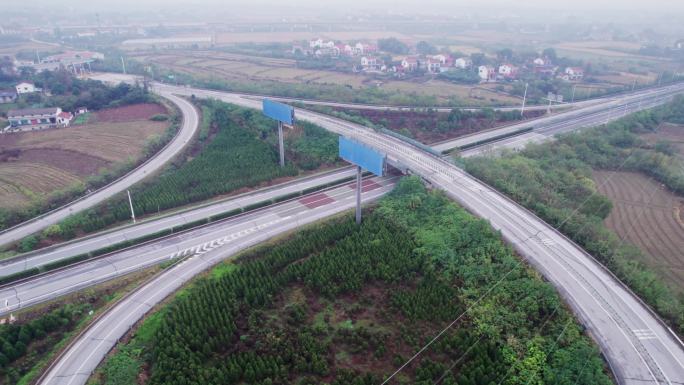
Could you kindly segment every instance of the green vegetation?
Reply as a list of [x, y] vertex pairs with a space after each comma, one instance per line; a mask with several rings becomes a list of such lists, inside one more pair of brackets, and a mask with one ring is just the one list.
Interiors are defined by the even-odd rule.
[[469, 84], [477, 84], [481, 80], [479, 76], [475, 71], [463, 69], [454, 69], [440, 74], [439, 77], [443, 79], [454, 83]]
[[72, 126], [75, 125], [79, 125], [86, 124], [90, 118], [91, 117], [91, 113], [89, 111], [88, 113], [82, 114], [75, 117], [71, 124]]
[[407, 54], [409, 51], [409, 47], [404, 43], [400, 41], [396, 38], [390, 37], [391, 38], [379, 39], [378, 42], [378, 48], [380, 51], [389, 52], [395, 54]]
[[[214, 101], [202, 101], [202, 109], [205, 114], [203, 125], [200, 129], [199, 153], [190, 155], [187, 161], [174, 163], [160, 176], [131, 190], [136, 215], [141, 216], [211, 198], [247, 187], [254, 187], [277, 178], [297, 175], [300, 169], [310, 170], [337, 162], [337, 137], [320, 128], [306, 123], [299, 124], [302, 133], [294, 133], [287, 138], [287, 165], [283, 168], [279, 167], [276, 143], [277, 139], [273, 121], [264, 117], [257, 111]], [[60, 224], [59, 238], [71, 238], [79, 231], [92, 232], [131, 218], [128, 200], [122, 197], [68, 218]], [[209, 131], [217, 133], [208, 141]]]
[[80, 318], [91, 309], [90, 305], [67, 305], [22, 325], [0, 325], [0, 384], [14, 384], [35, 365], [43, 353], [50, 350], [55, 343], [61, 340], [66, 333], [73, 328]]
[[71, 72], [64, 70], [58, 71], [44, 71], [28, 77], [38, 87], [50, 92], [50, 96], [40, 93], [25, 94], [19, 99], [15, 108], [44, 107], [59, 107], [66, 111], [72, 111], [80, 107], [86, 107], [90, 110], [94, 110], [148, 102], [153, 102], [154, 98], [145, 88], [121, 83], [115, 87], [110, 87], [99, 81], [88, 79], [81, 79], [74, 76]]
[[150, 120], [155, 121], [167, 121], [169, 118], [169, 116], [165, 114], [157, 114], [151, 117], [150, 116]]
[[655, 273], [638, 261], [640, 252], [635, 247], [625, 244], [602, 224], [612, 207], [609, 199], [597, 193], [596, 187], [591, 179], [592, 168], [607, 170], [627, 170], [643, 172], [659, 181], [678, 194], [684, 194], [684, 175], [681, 158], [662, 151], [662, 146], [652, 146], [639, 139], [636, 134], [655, 130], [662, 121], [684, 122], [684, 97], [678, 97], [670, 104], [653, 110], [637, 113], [606, 126], [562, 136], [556, 141], [527, 147], [519, 153], [507, 153], [500, 157], [477, 158], [465, 160], [467, 170], [531, 210], [575, 241], [611, 270], [654, 308], [680, 332], [684, 332], [684, 297], [678, 296], [661, 281]]
[[104, 363], [98, 380], [105, 384], [135, 384], [134, 369], [141, 369], [149, 384], [377, 384], [453, 320], [460, 319], [392, 383], [431, 384], [440, 379], [442, 384], [610, 384], [598, 353], [550, 284], [544, 282], [511, 251], [485, 221], [476, 219], [437, 192], [428, 193], [417, 178], [405, 178], [357, 227], [349, 215], [313, 226], [277, 244], [260, 247], [246, 253], [231, 268], [219, 267], [221, 273], [205, 275], [163, 309], [147, 318], [131, 340]]
[[50, 304], [41, 305], [19, 312], [15, 324], [0, 324], [0, 385], [31, 385], [60, 350], [101, 311], [110, 303], [158, 270], [153, 268], [120, 278], [68, 296]]
[[[448, 112], [444, 112], [429, 108], [417, 108], [407, 111], [377, 110], [370, 110], [310, 105], [306, 105], [305, 108], [336, 117], [379, 130], [385, 128], [400, 134], [417, 140], [423, 143], [433, 143], [438, 141], [484, 130], [509, 122], [522, 120], [523, 118], [518, 111], [499, 111], [489, 108], [473, 111], [454, 109]], [[535, 117], [544, 113], [539, 111], [530, 111], [525, 114], [525, 118]]]

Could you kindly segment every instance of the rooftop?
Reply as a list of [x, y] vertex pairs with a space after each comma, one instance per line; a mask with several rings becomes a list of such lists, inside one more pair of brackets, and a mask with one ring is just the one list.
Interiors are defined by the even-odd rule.
[[27, 109], [9, 110], [7, 114], [8, 117], [20, 117], [24, 116], [47, 115], [51, 115], [56, 114], [59, 110], [59, 108], [54, 107], [52, 108], [31, 108]]

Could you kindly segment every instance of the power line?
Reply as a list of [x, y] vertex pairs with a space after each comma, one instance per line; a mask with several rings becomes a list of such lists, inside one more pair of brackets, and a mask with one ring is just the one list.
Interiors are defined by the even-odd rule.
[[[433, 385], [438, 385], [453, 369], [479, 342], [484, 338], [486, 334], [482, 333], [478, 339], [472, 344], [469, 347], [459, 358], [452, 363], [452, 364]], [[532, 294], [528, 293], [525, 293], [516, 299], [515, 303], [520, 303], [521, 300], [528, 298]]]
[[455, 319], [450, 323], [416, 353], [410, 358], [385, 380], [380, 384], [383, 385], [387, 383], [400, 372], [424, 351], [436, 341], [468, 312], [472, 309], [488, 295], [512, 272], [518, 268], [521, 264], [523, 260], [519, 260], [513, 268], [511, 269], [472, 304]]

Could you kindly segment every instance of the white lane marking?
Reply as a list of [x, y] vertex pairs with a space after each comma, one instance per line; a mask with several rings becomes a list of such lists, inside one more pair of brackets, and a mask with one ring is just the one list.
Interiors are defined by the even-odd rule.
[[542, 244], [547, 245], [545, 246], [550, 246], [555, 245], [555, 243], [553, 239], [547, 238], [545, 238], [541, 240]]
[[643, 340], [654, 339], [658, 339], [658, 338], [653, 330], [649, 329], [634, 329], [633, 332], [638, 339]]

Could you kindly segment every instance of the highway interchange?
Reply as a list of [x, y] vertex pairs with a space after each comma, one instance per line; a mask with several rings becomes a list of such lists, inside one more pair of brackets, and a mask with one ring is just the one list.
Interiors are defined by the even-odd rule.
[[[661, 383], [674, 384], [684, 382], [684, 349], [677, 339], [657, 317], [607, 271], [579, 248], [529, 212], [446, 161], [418, 149], [402, 141], [341, 120], [303, 110], [297, 110], [297, 118], [310, 121], [339, 134], [359, 140], [386, 153], [391, 160], [407, 167], [433, 185], [446, 191], [448, 195], [475, 214], [486, 219], [532, 264], [557, 287], [601, 347], [619, 382], [623, 384]], [[348, 186], [341, 186], [340, 199], [321, 196], [302, 198], [268, 209], [282, 212], [289, 203], [296, 219], [263, 210], [202, 228], [192, 235], [179, 235], [175, 242], [167, 239], [146, 245], [151, 264], [186, 253], [193, 256], [162, 274], [123, 301], [94, 324], [47, 373], [42, 383], [57, 384], [82, 384], [103, 356], [136, 319], [143, 315], [146, 310], [179, 286], [195, 273], [249, 245], [268, 238], [352, 206], [353, 202], [344, 197], [352, 191]], [[259, 108], [260, 102], [232, 94], [179, 87], [157, 86], [156, 91], [167, 97], [170, 93], [215, 98], [248, 107]], [[129, 257], [109, 263], [98, 260], [74, 267], [78, 269], [91, 264], [83, 273], [92, 277], [106, 279], [119, 269], [126, 270], [133, 258]], [[565, 121], [554, 129], [560, 131], [601, 123], [618, 115], [609, 107], [592, 111], [575, 126]], [[32, 283], [62, 280], [75, 290], [84, 281], [82, 276], [74, 278], [75, 271], [68, 269], [53, 276], [44, 277]], [[631, 106], [639, 102], [644, 108], [650, 103], [661, 102], [662, 96], [654, 93], [609, 103]], [[7, 302], [7, 311], [44, 300], [37, 295], [25, 297], [21, 304], [10, 302], [12, 293], [3, 290], [0, 294]], [[366, 193], [369, 199], [377, 198], [391, 187], [391, 179], [373, 179], [373, 185], [381, 186]], [[306, 199], [326, 201], [327, 205], [307, 207]], [[35, 292], [62, 294], [53, 287], [43, 288]], [[682, 91], [678, 87], [660, 90], [662, 94]], [[11, 288], [17, 298], [21, 283]], [[118, 261], [124, 261], [122, 266], [115, 266]], [[323, 194], [338, 195], [337, 191]], [[494, 146], [510, 144], [497, 142]]]
[[190, 102], [173, 95], [168, 95], [168, 99], [179, 108], [183, 116], [183, 121], [178, 132], [171, 142], [154, 156], [124, 176], [100, 189], [57, 209], [11, 228], [0, 232], [0, 246], [10, 244], [61, 221], [70, 215], [92, 207], [137, 183], [161, 168], [182, 151], [185, 146], [195, 134], [198, 128], [198, 116]]

